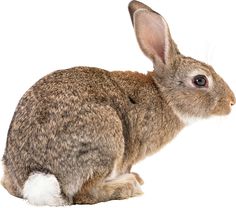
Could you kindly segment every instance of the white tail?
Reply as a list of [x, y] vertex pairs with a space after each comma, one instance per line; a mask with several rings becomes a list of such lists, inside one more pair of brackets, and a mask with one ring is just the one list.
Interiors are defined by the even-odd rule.
[[36, 173], [31, 174], [25, 183], [23, 189], [23, 197], [28, 200], [29, 203], [36, 205], [41, 205], [58, 206], [65, 205], [66, 201], [62, 199], [61, 194], [59, 183], [55, 176], [50, 174], [45, 174], [40, 172], [36, 172]]

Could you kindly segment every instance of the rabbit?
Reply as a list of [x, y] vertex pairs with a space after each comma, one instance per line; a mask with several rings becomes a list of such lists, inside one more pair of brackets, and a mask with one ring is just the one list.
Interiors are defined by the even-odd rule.
[[56, 71], [42, 78], [27, 91], [20, 100], [15, 112], [9, 129], [5, 151], [3, 156], [4, 176], [1, 182], [11, 195], [26, 199], [30, 203], [36, 205], [48, 205], [55, 206], [77, 204], [92, 204], [112, 200], [124, 199], [142, 194], [141, 186], [143, 182], [142, 178], [136, 173], [131, 172], [132, 166], [147, 156], [155, 153], [162, 147], [169, 142], [193, 119], [207, 118], [213, 115], [223, 116], [229, 114], [236, 100], [234, 94], [222, 78], [207, 64], [181, 54], [171, 36], [168, 24], [162, 16], [141, 2], [131, 1], [129, 5], [129, 11], [139, 46], [143, 52], [153, 63], [153, 70], [145, 74], [129, 71], [108, 71], [93, 67], [77, 67]]

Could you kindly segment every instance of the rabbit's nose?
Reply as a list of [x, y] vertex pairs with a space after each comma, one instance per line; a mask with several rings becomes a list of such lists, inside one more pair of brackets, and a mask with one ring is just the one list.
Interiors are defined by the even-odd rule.
[[235, 105], [235, 100], [233, 101], [231, 101], [230, 104], [231, 106]]
[[231, 99], [230, 104], [232, 106], [236, 104], [236, 98], [235, 97]]

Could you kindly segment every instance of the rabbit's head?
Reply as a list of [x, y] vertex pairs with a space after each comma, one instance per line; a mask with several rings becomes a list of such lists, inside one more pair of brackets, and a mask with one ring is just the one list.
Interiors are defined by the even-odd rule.
[[183, 56], [179, 51], [176, 45], [172, 39], [170, 33], [167, 23], [162, 16], [154, 11], [149, 7], [137, 1], [132, 1], [129, 5], [129, 9], [131, 18], [140, 47], [146, 56], [147, 56], [153, 61], [154, 67], [154, 71], [153, 73], [155, 81], [169, 105], [171, 105], [174, 111], [183, 118], [202, 118], [214, 115], [225, 115], [231, 112], [231, 106], [235, 104], [236, 100], [233, 93], [229, 87], [220, 76], [216, 73], [212, 67], [204, 63], [189, 57]]

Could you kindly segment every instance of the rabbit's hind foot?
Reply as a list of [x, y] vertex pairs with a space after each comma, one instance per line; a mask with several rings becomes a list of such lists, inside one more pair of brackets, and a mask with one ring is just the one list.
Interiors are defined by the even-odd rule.
[[103, 182], [95, 187], [93, 187], [90, 191], [82, 193], [82, 192], [78, 193], [77, 197], [75, 198], [74, 203], [85, 204], [91, 204], [112, 200], [119, 200], [137, 196], [143, 194], [142, 190], [141, 190], [139, 182], [137, 180], [135, 175], [131, 173], [129, 173], [120, 176], [114, 179], [108, 180]]

